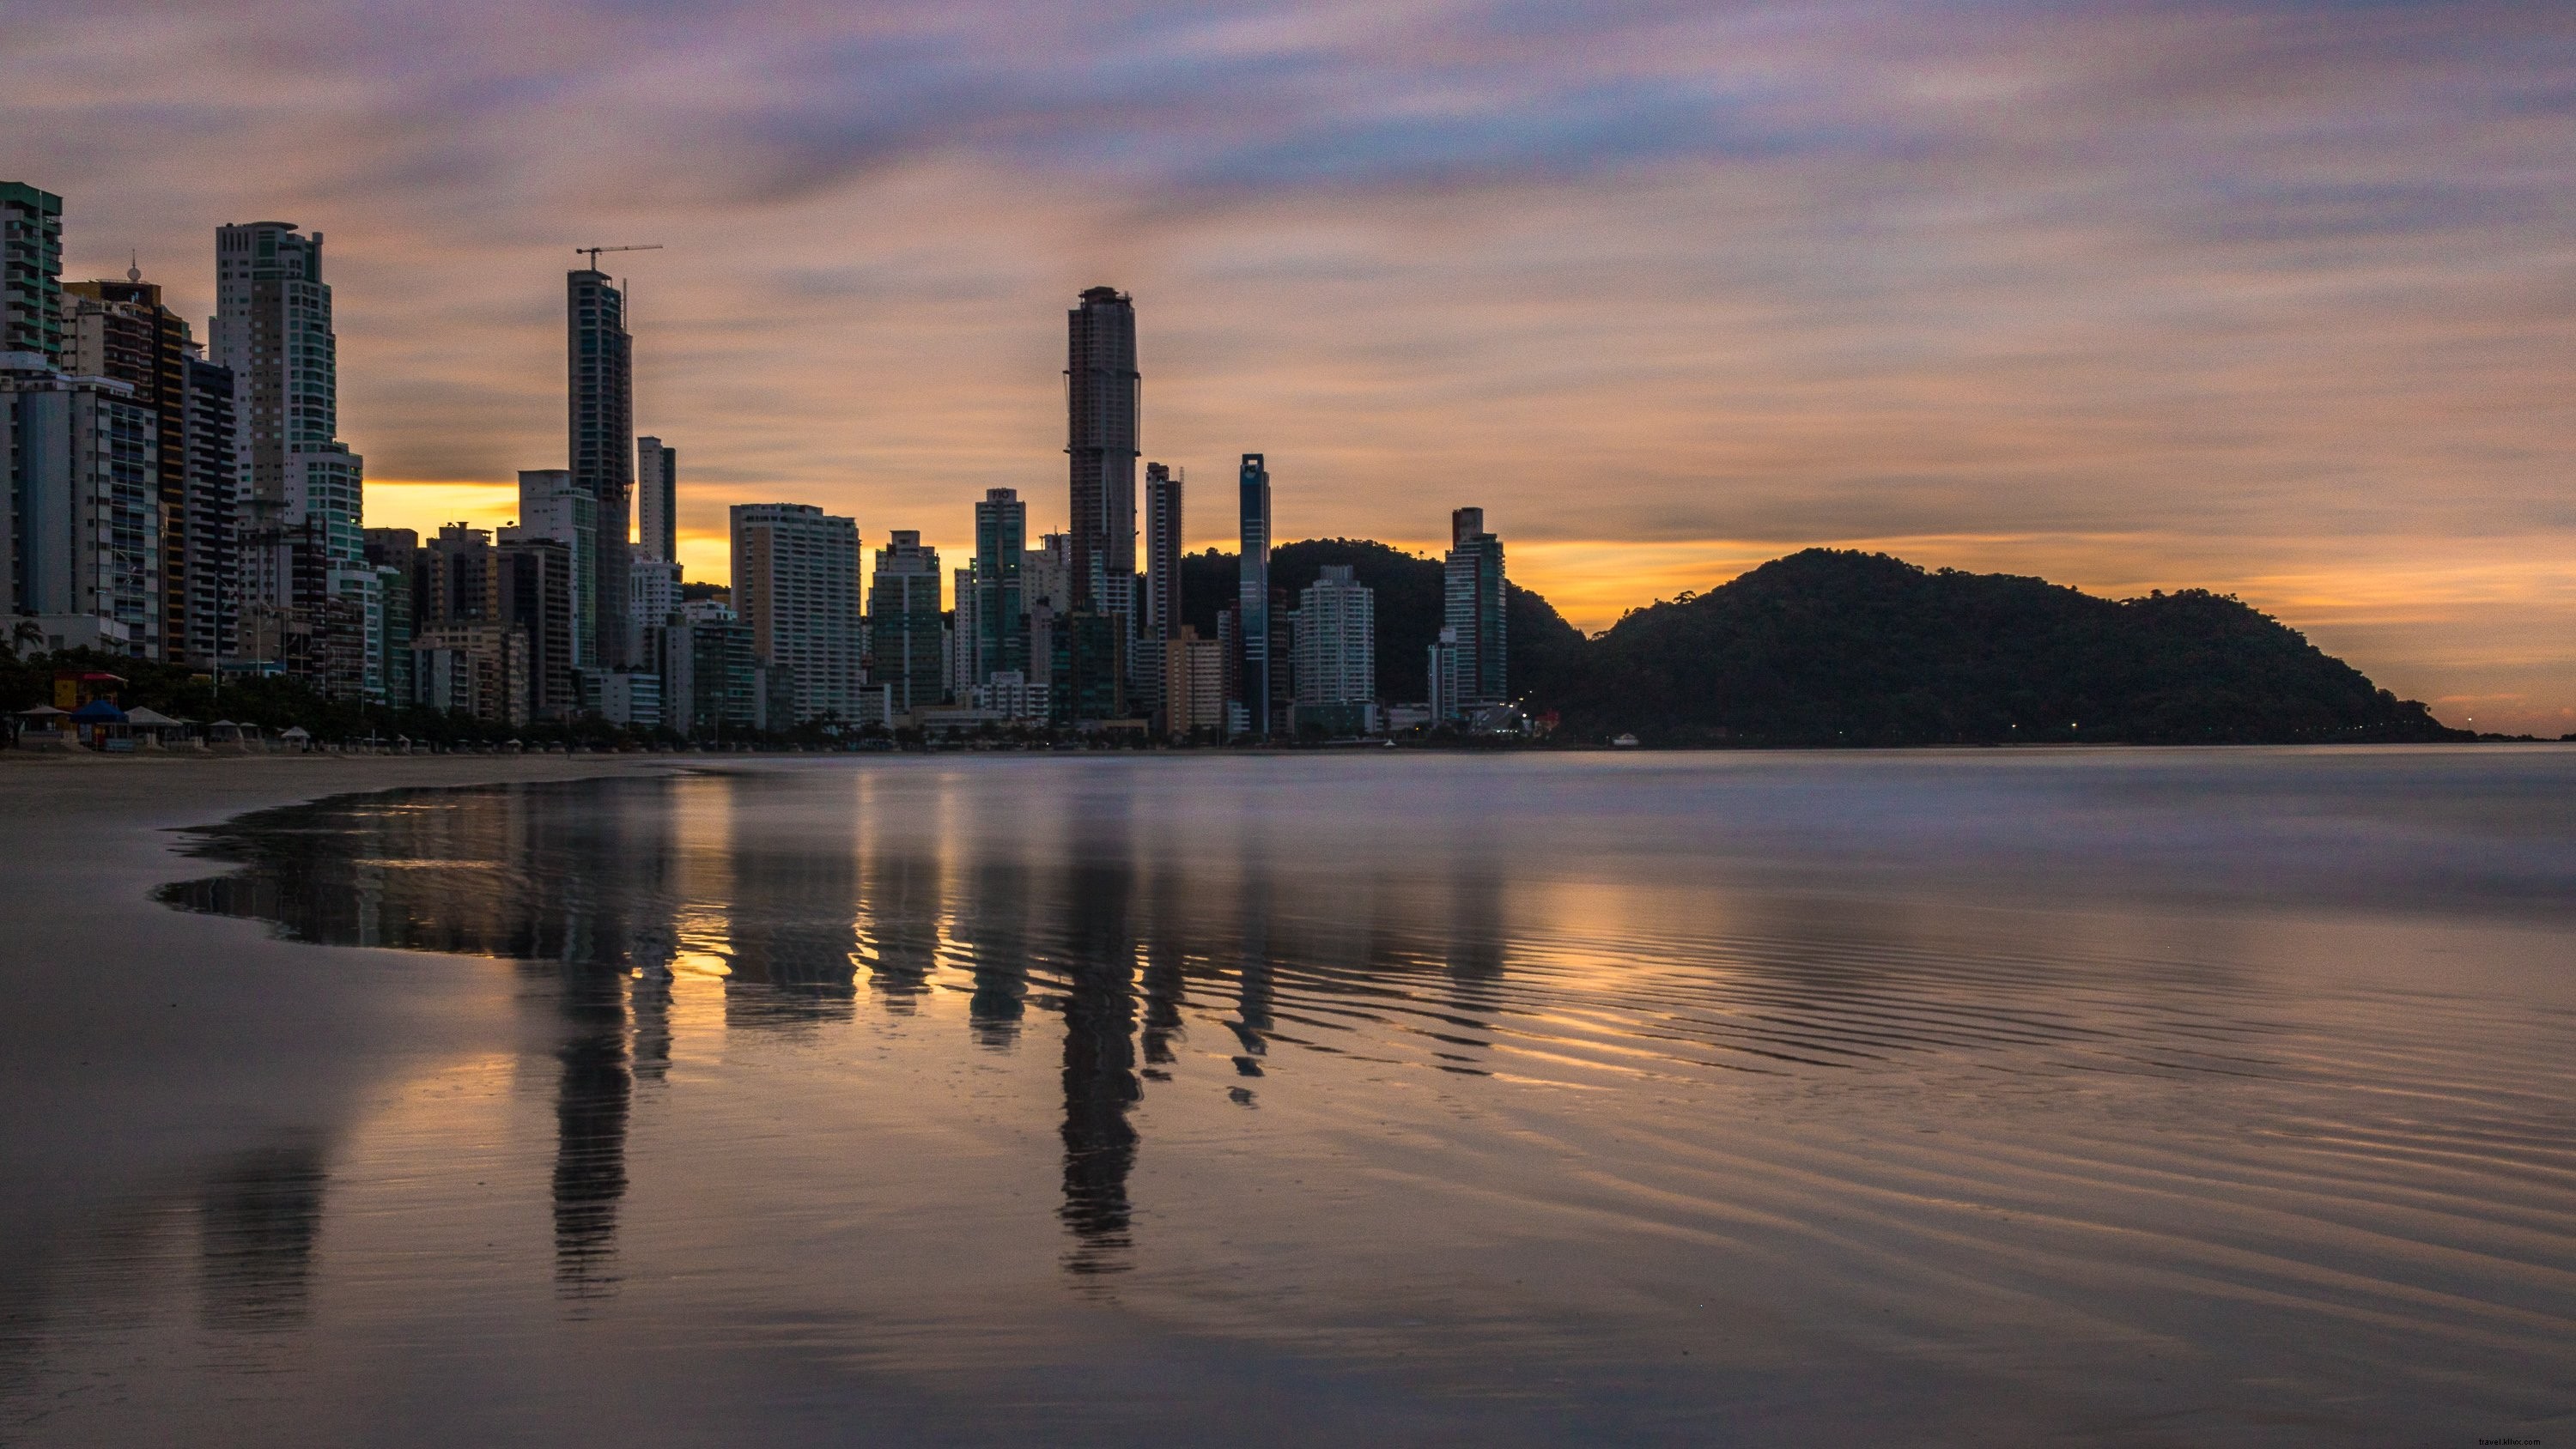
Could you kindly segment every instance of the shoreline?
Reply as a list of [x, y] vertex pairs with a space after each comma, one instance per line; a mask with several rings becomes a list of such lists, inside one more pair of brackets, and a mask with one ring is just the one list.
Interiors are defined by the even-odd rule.
[[225, 866], [185, 856], [183, 831], [263, 809], [372, 790], [666, 773], [695, 764], [698, 757], [278, 756], [157, 760], [142, 769], [91, 768], [101, 761], [41, 760], [0, 772], [0, 940], [0, 984], [12, 1005], [0, 1018], [0, 1087], [13, 1109], [0, 1117], [0, 1161], [11, 1163], [13, 1184], [0, 1198], [0, 1304], [29, 1331], [0, 1345], [0, 1363], [40, 1342], [50, 1281], [84, 1274], [83, 1247], [137, 1212], [150, 1212], [222, 1163], [290, 1143], [330, 1141], [406, 1080], [462, 1055], [514, 1048], [518, 1032], [507, 974], [471, 958], [281, 941], [259, 922], [187, 914], [152, 900], [155, 887]]

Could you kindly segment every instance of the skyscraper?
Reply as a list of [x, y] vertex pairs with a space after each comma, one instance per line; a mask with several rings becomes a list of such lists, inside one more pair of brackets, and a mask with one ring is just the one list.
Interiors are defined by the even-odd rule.
[[214, 359], [235, 372], [237, 424], [243, 437], [249, 489], [255, 508], [283, 517], [290, 452], [336, 446], [336, 338], [332, 328], [332, 290], [323, 282], [323, 234], [301, 235], [286, 221], [221, 226], [217, 238], [217, 313], [211, 324]]
[[[157, 505], [160, 513], [161, 579], [160, 637], [151, 642], [153, 658], [212, 668], [213, 652], [192, 653], [190, 520], [191, 454], [188, 445], [188, 394], [191, 340], [187, 323], [163, 304], [159, 285], [141, 282], [139, 269], [130, 269], [126, 279], [76, 282], [63, 290], [66, 313], [62, 330], [67, 372], [112, 378], [132, 386], [134, 402], [155, 412]], [[228, 472], [198, 479], [230, 496]]]
[[60, 276], [61, 272], [61, 198], [21, 182], [0, 182], [0, 351], [39, 354], [48, 365], [59, 366], [64, 362]]
[[1269, 572], [1271, 493], [1264, 455], [1254, 453], [1242, 454], [1239, 487], [1239, 586], [1235, 618], [1235, 638], [1241, 653], [1237, 672], [1238, 700], [1245, 712], [1244, 728], [1251, 734], [1268, 734], [1271, 726], [1270, 657], [1270, 613], [1271, 591]]
[[[169, 653], [192, 666], [216, 670], [238, 647], [240, 597], [240, 544], [244, 505], [236, 414], [236, 378], [229, 368], [207, 360], [192, 348], [185, 362], [183, 446], [186, 450], [186, 511], [183, 568], [187, 592], [181, 628], [164, 620]], [[407, 632], [391, 646], [403, 672], [408, 670]], [[393, 697], [409, 702], [409, 691]]]
[[581, 712], [581, 677], [575, 666], [576, 601], [574, 549], [566, 541], [522, 526], [498, 529], [497, 546], [492, 553], [499, 620], [524, 632], [527, 642], [526, 669], [531, 715], [541, 719], [568, 718]]
[[921, 545], [918, 530], [891, 531], [887, 545], [877, 551], [869, 592], [870, 666], [868, 685], [890, 688], [889, 707], [898, 714], [941, 702], [943, 673], [939, 562], [936, 549]]
[[65, 376], [33, 353], [0, 354], [0, 440], [7, 464], [8, 505], [0, 530], [6, 612], [38, 618], [52, 646], [88, 645], [147, 658], [158, 634], [161, 603], [156, 414], [134, 402], [132, 386], [113, 379]]
[[[1025, 547], [1026, 506], [1012, 489], [994, 488], [976, 506], [976, 554], [973, 577], [976, 596], [970, 611], [975, 640], [966, 688], [982, 685], [996, 672], [1017, 671], [1025, 677], [1029, 670], [1028, 608], [1023, 586]], [[959, 600], [961, 622], [969, 622], [969, 605]]]
[[1445, 564], [1445, 626], [1455, 632], [1457, 686], [1454, 709], [1463, 714], [1485, 705], [1507, 702], [1506, 589], [1502, 540], [1484, 531], [1482, 508], [1463, 507], [1453, 511], [1453, 543]]
[[[1373, 590], [1356, 582], [1353, 565], [1324, 565], [1317, 580], [1303, 591], [1296, 617], [1294, 674], [1301, 729], [1308, 711], [1373, 704], [1376, 696]], [[1353, 732], [1350, 721], [1333, 718], [1328, 723], [1335, 733]]]
[[644, 559], [676, 563], [676, 449], [664, 446], [657, 437], [637, 438], [637, 471], [638, 555]]
[[[563, 543], [570, 551], [573, 618], [570, 667], [583, 670], [605, 667], [595, 630], [601, 613], [595, 596], [611, 580], [602, 567], [600, 511], [596, 495], [576, 486], [570, 469], [538, 469], [519, 471], [519, 529], [522, 536], [548, 538]], [[622, 593], [627, 584], [623, 574], [614, 579]]]
[[1074, 574], [1069, 608], [1129, 617], [1135, 561], [1135, 469], [1139, 453], [1141, 391], [1132, 300], [1111, 287], [1086, 289], [1070, 314], [1066, 380]]
[[626, 328], [622, 293], [601, 270], [581, 269], [567, 273], [568, 463], [572, 487], [596, 502], [596, 555], [585, 651], [602, 669], [624, 669], [629, 638], [628, 590], [635, 439], [632, 432], [631, 338]]
[[323, 234], [300, 235], [287, 221], [220, 226], [217, 235], [217, 312], [211, 325], [213, 358], [234, 373], [245, 513], [243, 590], [248, 653], [275, 661], [282, 639], [310, 638], [313, 647], [283, 661], [291, 669], [323, 676], [325, 687], [339, 689], [353, 683], [331, 662], [364, 657], [363, 642], [338, 638], [381, 614], [374, 572], [363, 563], [363, 461], [338, 440], [336, 426], [336, 352], [331, 290], [323, 278]]
[[1061, 533], [1042, 536], [1038, 547], [1027, 550], [1023, 560], [1022, 595], [1028, 618], [1028, 677], [1032, 682], [1045, 683], [1052, 681], [1053, 640], [1059, 621], [1069, 613], [1073, 570], [1070, 535]]
[[1140, 607], [1140, 634], [1162, 643], [1179, 637], [1182, 617], [1182, 557], [1185, 540], [1183, 514], [1185, 474], [1172, 471], [1159, 462], [1146, 465], [1146, 595]]
[[762, 713], [768, 727], [779, 729], [829, 713], [851, 725], [859, 721], [863, 655], [859, 537], [852, 518], [826, 515], [811, 504], [738, 504], [731, 507], [732, 606], [751, 631], [755, 661], [763, 672], [760, 697], [783, 699], [788, 709]]
[[1177, 636], [1181, 615], [1181, 556], [1183, 544], [1183, 479], [1161, 463], [1146, 464], [1145, 499], [1145, 567], [1136, 620], [1136, 642], [1131, 652], [1130, 697], [1151, 703], [1153, 714], [1162, 714], [1169, 705], [1163, 677], [1169, 663], [1167, 644]]

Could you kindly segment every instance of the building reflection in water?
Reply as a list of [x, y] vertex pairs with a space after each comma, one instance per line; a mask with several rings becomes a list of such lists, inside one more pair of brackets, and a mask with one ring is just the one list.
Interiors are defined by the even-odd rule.
[[[988, 778], [862, 771], [835, 783], [856, 797], [811, 802], [814, 778], [716, 775], [401, 793], [267, 812], [213, 832], [209, 851], [243, 863], [239, 873], [171, 888], [166, 898], [186, 907], [278, 921], [292, 937], [516, 958], [557, 1021], [552, 1219], [558, 1292], [576, 1298], [614, 1291], [619, 1216], [630, 1188], [627, 1152], [638, 1083], [664, 1080], [674, 1051], [674, 983], [720, 975], [722, 1032], [808, 1032], [854, 1017], [862, 968], [874, 1003], [896, 1018], [928, 1011], [940, 999], [943, 929], [954, 935], [969, 1039], [988, 1050], [1016, 1051], [1036, 1005], [1061, 1016], [1061, 1224], [1073, 1241], [1063, 1267], [1086, 1280], [1126, 1270], [1135, 1256], [1130, 1182], [1141, 1144], [1134, 1115], [1147, 1084], [1175, 1080], [1194, 979], [1202, 1001], [1230, 987], [1229, 1093], [1246, 1105], [1272, 1060], [1283, 995], [1301, 1012], [1409, 1016], [1433, 1039], [1432, 1065], [1477, 1071], [1504, 999], [1506, 870], [1466, 841], [1432, 875], [1370, 879], [1325, 904], [1303, 897], [1283, 911], [1269, 840], [1257, 822], [1237, 838], [1231, 863], [1148, 830], [1156, 855], [1142, 862], [1129, 775], [1113, 774], [1055, 797], [1056, 824]], [[291, 1310], [320, 1217], [320, 1156], [286, 1154], [207, 1197], [209, 1301], [229, 1315]]]
[[298, 1325], [306, 1316], [309, 1282], [323, 1216], [327, 1179], [327, 1162], [320, 1143], [296, 1142], [269, 1146], [235, 1156], [211, 1173], [200, 1189], [198, 1211], [203, 1314], [209, 1326], [230, 1329], [261, 1329]]
[[633, 1089], [628, 1053], [626, 983], [599, 964], [578, 963], [565, 966], [559, 999], [567, 1030], [558, 1051], [557, 1147], [552, 1190], [557, 1284], [568, 1296], [585, 1296], [608, 1289], [619, 1207], [627, 1188], [625, 1153]]
[[1064, 1221], [1078, 1241], [1064, 1265], [1078, 1275], [1123, 1272], [1130, 1264], [1128, 1178], [1136, 1158], [1138, 1135], [1129, 1117], [1142, 1092], [1135, 1070], [1135, 938], [1131, 913], [1135, 871], [1128, 797], [1122, 792], [1085, 792], [1076, 796], [1067, 820], [1066, 931], [1063, 1071]]

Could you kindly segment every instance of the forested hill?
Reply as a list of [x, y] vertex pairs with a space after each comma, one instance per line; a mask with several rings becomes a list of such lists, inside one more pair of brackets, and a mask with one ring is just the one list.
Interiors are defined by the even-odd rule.
[[2283, 625], [2234, 599], [2196, 590], [2116, 602], [2029, 577], [1926, 570], [1885, 555], [1815, 549], [1770, 562], [1713, 591], [1637, 609], [1584, 647], [1580, 668], [1547, 699], [1578, 737], [1633, 730], [1648, 744], [1901, 744], [2039, 741], [2200, 742], [2413, 741], [2471, 738], [2441, 725], [2420, 702], [2402, 701]]
[[[2214, 743], [2447, 740], [2472, 737], [2442, 726], [2421, 703], [2399, 700], [2297, 633], [2234, 599], [2194, 590], [2117, 602], [2030, 577], [1926, 570], [1885, 555], [1813, 549], [1774, 561], [1714, 590], [1634, 610], [1603, 636], [1587, 640], [1538, 595], [1513, 585], [1507, 604], [1511, 686], [1536, 710], [1557, 710], [1570, 737], [1593, 740], [1631, 731], [1651, 745], [1817, 745], [2050, 742]], [[1424, 700], [1425, 651], [1443, 623], [1442, 564], [1372, 541], [1329, 538], [1276, 547], [1271, 574], [1291, 606], [1324, 564], [1349, 564], [1375, 592], [1380, 697], [1395, 702]], [[1184, 558], [1184, 618], [1206, 637], [1237, 594], [1237, 556], [1212, 550]]]

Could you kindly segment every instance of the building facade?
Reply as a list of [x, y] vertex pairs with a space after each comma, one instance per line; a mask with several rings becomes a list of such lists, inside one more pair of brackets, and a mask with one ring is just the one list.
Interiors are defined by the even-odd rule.
[[1372, 589], [1356, 582], [1352, 565], [1327, 565], [1301, 595], [1294, 631], [1296, 701], [1302, 712], [1316, 707], [1369, 704], [1376, 700], [1374, 597]]
[[61, 197], [20, 182], [0, 182], [0, 352], [36, 354], [49, 366], [60, 368], [65, 362], [60, 278], [61, 274]]
[[638, 523], [636, 551], [639, 558], [676, 564], [676, 449], [664, 445], [659, 438], [647, 436], [637, 438], [636, 490]]
[[632, 425], [631, 338], [626, 328], [622, 293], [602, 271], [581, 268], [567, 275], [568, 470], [571, 489], [594, 502], [594, 565], [583, 649], [595, 668], [623, 669], [629, 640], [627, 579], [636, 445]]
[[527, 640], [528, 705], [532, 719], [562, 719], [577, 716], [582, 709], [581, 676], [574, 654], [576, 622], [575, 564], [571, 547], [558, 539], [515, 527], [501, 528], [492, 554], [499, 620], [520, 630]]
[[1448, 712], [1434, 718], [1454, 718], [1481, 706], [1508, 702], [1506, 615], [1506, 586], [1502, 540], [1485, 531], [1482, 508], [1464, 507], [1453, 511], [1453, 543], [1446, 559], [1444, 575], [1444, 630], [1455, 632], [1457, 696]]
[[336, 351], [331, 290], [324, 278], [324, 234], [300, 235], [288, 221], [220, 226], [216, 246], [217, 311], [212, 321], [212, 359], [233, 372], [242, 507], [241, 652], [258, 665], [306, 674], [337, 693], [361, 688], [367, 671], [347, 665], [366, 654], [366, 641], [338, 637], [366, 625], [373, 574], [363, 566], [362, 461], [337, 438]]
[[975, 507], [976, 555], [973, 567], [974, 598], [971, 604], [963, 593], [957, 597], [959, 632], [973, 641], [966, 687], [978, 686], [997, 672], [1014, 671], [1026, 676], [1029, 670], [1028, 608], [1024, 587], [1026, 548], [1026, 506], [1012, 489], [994, 488]]
[[859, 720], [864, 645], [860, 587], [860, 543], [854, 521], [806, 504], [737, 504], [731, 508], [732, 606], [752, 634], [756, 664], [763, 672], [764, 727], [778, 729], [827, 715], [852, 724]]
[[1169, 737], [1185, 739], [1203, 735], [1220, 736], [1225, 732], [1227, 703], [1224, 647], [1220, 640], [1200, 638], [1194, 627], [1182, 625], [1174, 637], [1163, 642], [1165, 665], [1161, 728]]
[[937, 549], [922, 545], [918, 531], [900, 530], [890, 533], [887, 546], [878, 550], [868, 596], [869, 648], [868, 684], [889, 688], [890, 710], [901, 715], [944, 701], [944, 635]]
[[1103, 285], [1085, 290], [1069, 314], [1066, 382], [1073, 575], [1066, 613], [1082, 608], [1124, 619], [1132, 615], [1132, 582], [1135, 572], [1135, 471], [1139, 454], [1141, 387], [1132, 299]]
[[574, 609], [573, 667], [584, 669], [604, 667], [595, 632], [600, 612], [595, 597], [602, 585], [599, 502], [593, 494], [576, 486], [569, 469], [519, 470], [518, 537], [546, 538], [561, 542], [570, 550]]
[[69, 373], [111, 378], [130, 385], [134, 402], [153, 411], [157, 426], [156, 459], [162, 600], [150, 657], [170, 663], [212, 665], [189, 657], [187, 646], [191, 633], [190, 469], [188, 395], [192, 340], [186, 322], [163, 304], [159, 285], [141, 282], [139, 269], [130, 269], [126, 279], [83, 281], [63, 288], [63, 342]]
[[1249, 453], [1242, 455], [1239, 478], [1239, 585], [1234, 617], [1234, 634], [1239, 656], [1234, 672], [1237, 704], [1241, 707], [1246, 733], [1268, 734], [1272, 717], [1271, 662], [1271, 589], [1269, 570], [1271, 491], [1264, 455]]
[[502, 623], [442, 625], [420, 631], [411, 642], [417, 703], [434, 710], [463, 712], [479, 721], [520, 727], [530, 721], [530, 701], [526, 635]]
[[692, 739], [720, 742], [730, 737], [746, 737], [756, 728], [761, 713], [757, 692], [760, 681], [750, 629], [726, 606], [709, 601], [684, 602], [654, 634], [657, 648], [655, 663], [663, 683], [664, 723]]
[[5, 582], [7, 613], [37, 620], [46, 636], [73, 639], [136, 657], [151, 657], [158, 645], [162, 602], [156, 413], [135, 403], [130, 385], [104, 378], [66, 376], [35, 352], [0, 354], [0, 444], [6, 445], [9, 503], [0, 531], [0, 582]]

